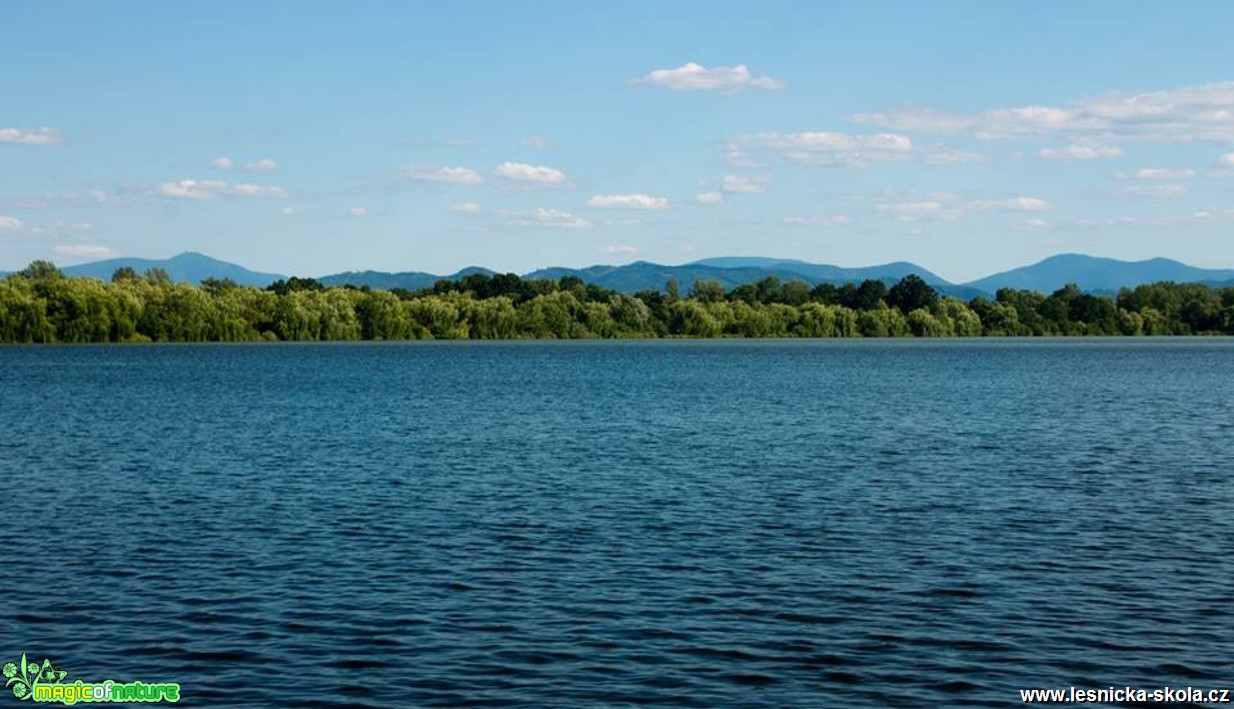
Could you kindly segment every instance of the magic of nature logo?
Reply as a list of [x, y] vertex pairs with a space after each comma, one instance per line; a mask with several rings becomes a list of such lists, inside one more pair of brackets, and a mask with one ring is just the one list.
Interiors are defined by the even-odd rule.
[[2, 671], [6, 688], [10, 688], [15, 698], [42, 703], [58, 703], [68, 705], [79, 703], [179, 702], [180, 698], [180, 685], [176, 683], [119, 682], [114, 680], [84, 681], [80, 679], [67, 681], [67, 671], [54, 666], [48, 658], [41, 663], [28, 660], [24, 652], [19, 662], [7, 662], [3, 664]]

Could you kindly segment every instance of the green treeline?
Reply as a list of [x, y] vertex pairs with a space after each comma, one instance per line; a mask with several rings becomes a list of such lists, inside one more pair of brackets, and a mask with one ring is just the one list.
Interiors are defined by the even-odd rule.
[[672, 280], [664, 290], [622, 294], [566, 277], [559, 280], [524, 280], [515, 275], [473, 275], [417, 292], [347, 287], [326, 288], [313, 279], [290, 278], [263, 289], [239, 286], [227, 280], [208, 280], [197, 286], [173, 282], [160, 269], [141, 274], [120, 268], [109, 281], [64, 277], [52, 263], [38, 262], [0, 281], [0, 343], [29, 343], [377, 340], [436, 339], [731, 337], [921, 337], [1234, 334], [1234, 288], [1215, 289], [1199, 284], [1160, 283], [1123, 290], [1114, 298], [1085, 294], [1072, 284], [1049, 295], [1003, 288], [993, 301], [978, 297], [966, 302], [942, 296], [914, 274], [889, 287], [875, 279], [846, 285], [782, 283], [774, 277], [728, 290], [713, 282], [696, 282], [684, 296]]

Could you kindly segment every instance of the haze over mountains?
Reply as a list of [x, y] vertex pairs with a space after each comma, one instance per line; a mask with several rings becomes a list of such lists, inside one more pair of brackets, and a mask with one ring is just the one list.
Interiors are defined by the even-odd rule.
[[[728, 257], [710, 258], [680, 265], [663, 265], [640, 261], [620, 266], [598, 265], [580, 269], [559, 267], [542, 269], [521, 275], [527, 279], [575, 276], [586, 282], [621, 292], [662, 289], [670, 278], [675, 279], [684, 293], [696, 279], [715, 281], [728, 288], [774, 276], [784, 281], [828, 282], [838, 284], [876, 278], [892, 283], [913, 272], [943, 293], [962, 298], [991, 294], [1003, 287], [1051, 292], [1071, 282], [1091, 292], [1112, 292], [1120, 288], [1161, 281], [1202, 282], [1212, 285], [1234, 286], [1234, 269], [1204, 269], [1163, 258], [1132, 262], [1075, 254], [1063, 254], [1029, 265], [965, 283], [951, 283], [921, 266], [903, 262], [856, 268], [763, 257]], [[67, 275], [109, 279], [116, 269], [127, 266], [141, 272], [153, 268], [163, 268], [174, 281], [197, 283], [207, 278], [230, 279], [238, 284], [264, 287], [286, 276], [279, 274], [257, 272], [198, 253], [186, 252], [169, 259], [116, 258], [62, 268]], [[403, 288], [411, 291], [429, 287], [441, 279], [458, 279], [474, 273], [492, 274], [488, 269], [473, 267], [446, 275], [418, 272], [345, 272], [318, 277], [324, 285], [353, 285], [384, 289]]]

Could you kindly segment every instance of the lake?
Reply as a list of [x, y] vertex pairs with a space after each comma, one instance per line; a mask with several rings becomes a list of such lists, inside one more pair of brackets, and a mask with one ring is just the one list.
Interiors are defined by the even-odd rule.
[[73, 678], [180, 682], [185, 706], [580, 706], [651, 703], [675, 706], [1019, 705], [1019, 688], [1233, 687], [1234, 677], [1234, 340], [1118, 340], [505, 342], [305, 345], [0, 347], [0, 471], [6, 484], [0, 528], [6, 551], [0, 583], [0, 661], [49, 658]]

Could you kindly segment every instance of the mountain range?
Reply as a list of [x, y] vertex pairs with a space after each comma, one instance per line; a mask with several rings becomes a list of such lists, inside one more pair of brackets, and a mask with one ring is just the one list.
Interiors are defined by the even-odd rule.
[[[709, 258], [681, 265], [664, 265], [641, 261], [618, 266], [597, 265], [579, 269], [559, 267], [541, 269], [523, 275], [525, 279], [573, 277], [620, 292], [663, 289], [669, 279], [675, 279], [684, 293], [696, 279], [715, 281], [728, 288], [774, 276], [784, 281], [802, 280], [812, 285], [824, 282], [839, 284], [876, 278], [890, 284], [913, 272], [942, 293], [966, 299], [979, 295], [991, 295], [1003, 286], [1049, 293], [1071, 282], [1089, 292], [1109, 293], [1121, 288], [1162, 281], [1201, 282], [1214, 286], [1234, 287], [1234, 269], [1204, 269], [1163, 258], [1134, 262], [1076, 254], [1062, 254], [1025, 266], [964, 283], [952, 283], [913, 263], [899, 262], [857, 268], [762, 257], [729, 257]], [[187, 252], [165, 260], [117, 258], [62, 268], [67, 275], [109, 279], [116, 269], [127, 266], [140, 273], [153, 268], [163, 268], [174, 281], [197, 283], [207, 278], [230, 279], [238, 284], [263, 287], [286, 277], [279, 274], [257, 272], [198, 253]], [[353, 285], [384, 289], [403, 288], [412, 291], [430, 287], [440, 279], [456, 280], [472, 274], [494, 274], [491, 270], [472, 266], [453, 274], [441, 275], [424, 272], [391, 272], [371, 271], [335, 273], [317, 278], [325, 285]]]

